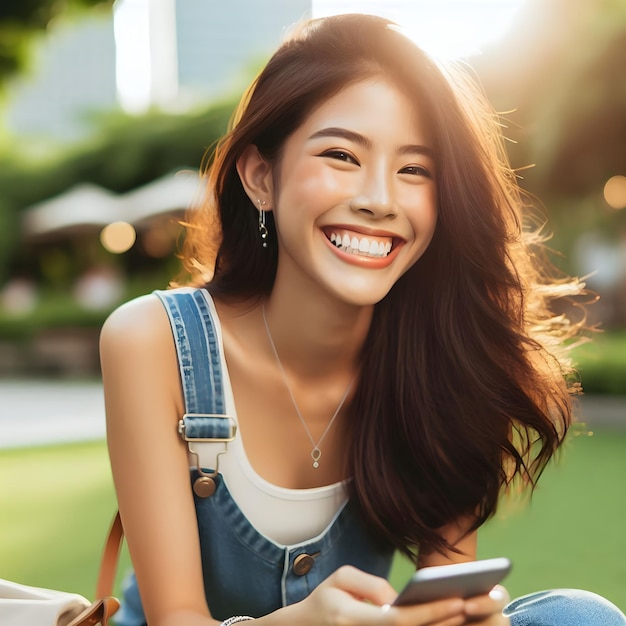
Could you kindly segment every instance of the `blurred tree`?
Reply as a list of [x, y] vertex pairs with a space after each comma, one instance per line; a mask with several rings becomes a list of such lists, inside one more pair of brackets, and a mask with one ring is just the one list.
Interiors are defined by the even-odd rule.
[[528, 0], [508, 38], [473, 62], [489, 97], [499, 111], [512, 111], [503, 116], [511, 121], [506, 135], [513, 140], [508, 150], [515, 167], [537, 164], [536, 168], [524, 173], [524, 186], [541, 196], [578, 196], [596, 193], [611, 175], [626, 171], [626, 82], [623, 77], [626, 54], [626, 2], [622, 0]]
[[626, 82], [623, 77], [626, 52], [626, 19], [621, 32], [607, 34], [602, 43], [589, 50], [585, 58], [579, 58], [577, 63], [571, 66], [556, 86], [550, 107], [537, 113], [536, 126], [544, 131], [540, 134], [541, 144], [536, 146], [537, 157], [547, 161], [541, 182], [554, 194], [570, 196], [584, 194], [594, 189], [600, 189], [611, 175], [626, 172]]
[[56, 17], [69, 11], [93, 7], [97, 5], [109, 6], [113, 5], [113, 0], [1, 0], [0, 5], [0, 89], [8, 76], [15, 73], [22, 68], [27, 59], [28, 45], [33, 36], [46, 30]]
[[476, 60], [475, 66], [490, 99], [499, 111], [505, 111], [506, 135], [513, 140], [507, 147], [513, 166], [519, 168], [534, 166], [520, 172], [522, 185], [546, 207], [547, 231], [555, 234], [549, 245], [560, 253], [552, 255], [553, 262], [567, 274], [591, 275], [587, 284], [601, 295], [600, 305], [589, 309], [590, 323], [622, 325], [626, 322], [625, 288], [623, 269], [619, 267], [626, 234], [626, 211], [611, 210], [603, 199], [603, 186], [612, 175], [626, 173], [626, 82], [624, 78], [624, 61], [626, 57], [626, 1], [620, 0], [527, 0], [508, 37]]

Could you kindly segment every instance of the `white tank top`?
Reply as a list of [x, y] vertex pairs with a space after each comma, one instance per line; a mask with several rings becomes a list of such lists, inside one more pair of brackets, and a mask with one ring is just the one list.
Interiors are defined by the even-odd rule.
[[[246, 455], [240, 432], [230, 444], [194, 443], [193, 448], [199, 453], [201, 466], [214, 468], [217, 454], [227, 445], [227, 453], [219, 456], [219, 470], [235, 502], [254, 528], [267, 538], [282, 546], [290, 546], [316, 538], [332, 523], [347, 501], [346, 484], [342, 482], [322, 487], [306, 489], [290, 489], [277, 486], [267, 481], [255, 472]], [[214, 304], [209, 294], [204, 291], [214, 323], [218, 340], [223, 379], [226, 413], [237, 420], [235, 403], [224, 354], [221, 327]]]

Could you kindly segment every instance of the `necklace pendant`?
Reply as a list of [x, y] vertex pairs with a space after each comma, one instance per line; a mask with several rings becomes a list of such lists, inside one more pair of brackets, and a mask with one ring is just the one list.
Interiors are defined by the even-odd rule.
[[310, 455], [313, 460], [313, 468], [318, 468], [319, 466], [319, 460], [321, 456], [321, 451], [317, 446], [311, 451]]
[[[267, 321], [265, 309], [265, 303], [263, 303], [261, 311], [268, 339], [272, 349], [285, 386], [289, 395], [297, 415], [307, 435], [310, 442], [313, 447], [310, 454], [313, 461], [312, 465], [315, 470], [319, 467], [319, 460], [322, 454], [319, 446], [325, 438], [338, 415], [346, 400], [356, 376], [351, 380], [346, 389], [343, 396], [326, 426], [320, 438], [315, 442], [298, 406], [286, 375], [277, 350]], [[262, 233], [262, 237], [265, 238], [266, 233]], [[264, 241], [263, 246], [267, 245]]]

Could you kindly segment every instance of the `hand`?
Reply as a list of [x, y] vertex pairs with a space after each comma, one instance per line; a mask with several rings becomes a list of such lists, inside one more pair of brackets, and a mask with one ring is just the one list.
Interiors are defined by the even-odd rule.
[[485, 626], [509, 626], [510, 620], [502, 615], [502, 611], [510, 599], [507, 591], [502, 585], [496, 585], [489, 594], [468, 599], [465, 603], [465, 613], [467, 617], [467, 623], [478, 624]]
[[[462, 599], [450, 599], [404, 607], [389, 606], [398, 594], [386, 580], [363, 572], [353, 567], [345, 566], [340, 568], [322, 583], [303, 601], [277, 612], [284, 612], [285, 622], [281, 619], [275, 623], [288, 623], [303, 626], [460, 626], [466, 623], [465, 604]], [[478, 606], [479, 611], [489, 610], [490, 605], [488, 601], [483, 601]], [[492, 622], [484, 622], [490, 626]]]

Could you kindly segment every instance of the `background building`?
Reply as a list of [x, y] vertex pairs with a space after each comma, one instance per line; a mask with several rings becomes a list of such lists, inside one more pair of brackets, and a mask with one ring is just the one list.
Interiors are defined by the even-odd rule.
[[84, 133], [89, 124], [88, 116], [90, 112], [108, 110], [116, 105], [115, 48], [112, 17], [110, 11], [100, 11], [81, 16], [80, 20], [69, 20], [59, 23], [37, 42], [33, 49], [28, 71], [15, 77], [7, 86], [6, 126], [11, 133], [33, 137], [48, 136], [61, 139], [71, 140]]
[[117, 0], [114, 13], [107, 7], [76, 19], [68, 18], [57, 24], [36, 44], [28, 72], [16, 78], [9, 84], [5, 120], [10, 133], [20, 136], [48, 137], [64, 140], [74, 140], [90, 131], [90, 114], [110, 110], [120, 104], [129, 111], [139, 113], [154, 105], [164, 108], [178, 110], [218, 97], [240, 85], [247, 69], [256, 68], [278, 44], [286, 28], [311, 12], [311, 0], [231, 0], [225, 3], [212, 0]]

